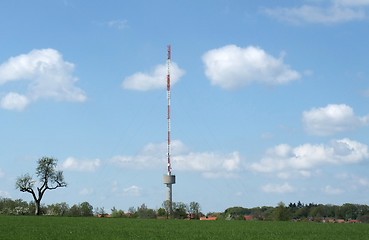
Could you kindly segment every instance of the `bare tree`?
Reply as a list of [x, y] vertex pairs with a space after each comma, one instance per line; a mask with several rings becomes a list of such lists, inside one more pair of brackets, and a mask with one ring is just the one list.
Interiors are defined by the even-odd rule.
[[172, 203], [168, 200], [165, 200], [162, 204], [162, 206], [166, 213], [166, 217], [168, 218], [171, 217], [171, 216], [173, 212], [172, 213], [173, 205], [172, 207], [173, 203], [171, 204]]
[[56, 189], [60, 187], [66, 187], [67, 185], [64, 179], [62, 171], [56, 171], [57, 159], [53, 158], [43, 157], [38, 160], [38, 165], [36, 169], [36, 174], [38, 178], [39, 176], [39, 181], [40, 187], [36, 187], [34, 191], [34, 187], [36, 183], [29, 174], [25, 174], [17, 178], [16, 187], [18, 189], [22, 192], [26, 192], [31, 193], [34, 199], [35, 203], [35, 215], [40, 215], [40, 206], [41, 200], [47, 190], [51, 190]]

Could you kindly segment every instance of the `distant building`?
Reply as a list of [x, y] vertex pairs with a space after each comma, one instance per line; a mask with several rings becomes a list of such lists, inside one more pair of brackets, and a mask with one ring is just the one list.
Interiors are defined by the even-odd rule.
[[358, 223], [358, 220], [350, 220], [345, 223]]
[[200, 217], [200, 220], [215, 220], [218, 218], [216, 217]]
[[246, 221], [249, 221], [253, 219], [253, 216], [251, 215], [245, 215], [244, 217]]

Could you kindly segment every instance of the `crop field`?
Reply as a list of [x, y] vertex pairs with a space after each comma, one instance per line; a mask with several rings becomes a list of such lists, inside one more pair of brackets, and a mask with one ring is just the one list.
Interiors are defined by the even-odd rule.
[[320, 239], [369, 239], [369, 224], [343, 224], [321, 223], [272, 222], [253, 221], [219, 221], [175, 220], [137, 219], [115, 218], [96, 218], [92, 217], [86, 218], [79, 217], [15, 216], [0, 216], [0, 239], [73, 239]]

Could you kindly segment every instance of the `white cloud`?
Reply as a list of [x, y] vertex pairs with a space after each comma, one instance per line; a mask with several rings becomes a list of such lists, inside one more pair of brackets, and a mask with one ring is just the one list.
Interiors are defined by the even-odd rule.
[[334, 0], [332, 1], [335, 5], [350, 6], [368, 6], [369, 4], [369, 0]]
[[[166, 143], [164, 142], [158, 144], [150, 143], [145, 146], [139, 151], [137, 155], [133, 156], [115, 156], [110, 159], [110, 163], [111, 162], [119, 166], [127, 168], [144, 169], [151, 169], [156, 168], [159, 166], [163, 166], [165, 169], [166, 163]], [[172, 149], [178, 144], [183, 144], [178, 141], [172, 141]]]
[[[203, 176], [208, 178], [225, 177], [231, 177], [235, 175], [233, 174], [242, 168], [239, 153], [235, 152], [227, 154], [222, 154], [210, 152], [192, 152], [180, 141], [176, 140], [172, 142], [172, 166], [175, 171], [195, 171], [202, 172]], [[167, 160], [166, 155], [166, 143], [162, 143], [156, 144], [150, 143], [140, 150], [136, 156], [115, 156], [109, 161], [122, 167], [143, 169], [152, 168], [157, 168], [159, 167], [165, 169]]]
[[264, 133], [260, 135], [262, 136], [260, 136], [262, 140], [263, 139], [272, 139], [274, 137], [273, 133], [267, 132]]
[[133, 185], [134, 186], [131, 186], [127, 188], [123, 189], [123, 192], [124, 196], [137, 197], [141, 195], [142, 190], [143, 189], [137, 186]]
[[366, 178], [357, 177], [356, 180], [358, 184], [365, 187], [369, 187], [369, 180]]
[[99, 26], [103, 27], [107, 27], [116, 29], [121, 30], [128, 28], [129, 28], [128, 21], [129, 20], [123, 19], [115, 19], [113, 20], [107, 21], [103, 21], [97, 22], [99, 21], [93, 22], [93, 23]]
[[344, 192], [343, 190], [338, 188], [334, 188], [329, 185], [328, 185], [322, 189], [323, 192], [329, 195], [338, 195], [343, 193]]
[[342, 22], [346, 22], [354, 20], [360, 20], [365, 18], [365, 12], [360, 9], [355, 9], [344, 7], [332, 6], [328, 8], [325, 8], [314, 6], [305, 5], [298, 8], [286, 8], [266, 9], [265, 12], [268, 15], [276, 19], [292, 23], [297, 24], [305, 22], [310, 23], [321, 23], [328, 24]]
[[262, 190], [265, 192], [270, 193], [283, 193], [292, 192], [294, 191], [293, 187], [291, 187], [287, 182], [281, 185], [277, 184], [268, 184], [264, 186], [262, 186]]
[[79, 193], [79, 194], [84, 196], [93, 194], [94, 193], [94, 189], [92, 188], [83, 188]]
[[13, 92], [8, 93], [1, 101], [1, 107], [5, 109], [14, 110], [23, 110], [30, 102], [35, 101], [40, 98], [49, 98], [61, 101], [84, 102], [87, 98], [85, 92], [79, 88], [77, 88], [74, 84], [78, 79], [72, 75], [74, 68], [74, 64], [64, 61], [61, 54], [57, 50], [51, 49], [43, 49], [39, 50], [32, 50], [31, 52], [14, 57], [12, 57], [6, 62], [0, 65], [0, 86], [12, 81], [28, 81], [27, 87], [25, 95]]
[[363, 7], [369, 5], [368, 0], [333, 0], [328, 6], [316, 5], [304, 5], [299, 7], [293, 8], [283, 8], [265, 9], [264, 13], [270, 16], [279, 20], [284, 21], [295, 24], [305, 23], [318, 23], [329, 24], [359, 20], [366, 18], [366, 13]]
[[238, 152], [234, 152], [229, 154], [219, 154], [210, 152], [206, 152], [200, 153], [189, 152], [188, 154], [180, 155], [174, 155], [173, 159], [176, 169], [183, 170], [209, 172], [217, 171], [232, 172], [236, 171], [240, 169], [240, 157]]
[[107, 21], [107, 26], [114, 28], [121, 29], [119, 30], [124, 29], [128, 27], [128, 21], [126, 20], [120, 20], [116, 19], [118, 20], [112, 20], [108, 22]]
[[[125, 89], [142, 91], [146, 91], [156, 89], [161, 89], [166, 88], [167, 84], [167, 64], [160, 64], [155, 67], [153, 71], [149, 73], [145, 73], [139, 72], [125, 78], [121, 86]], [[171, 85], [173, 85], [185, 74], [184, 70], [179, 68], [175, 62], [171, 62], [170, 70], [171, 78]]]
[[338, 104], [330, 104], [325, 107], [321, 108], [314, 108], [308, 111], [304, 111], [302, 115], [302, 120], [306, 130], [309, 134], [323, 136], [327, 136], [346, 131], [353, 130], [368, 124], [369, 122], [369, 115], [362, 117], [355, 116], [354, 112], [352, 108], [344, 104], [336, 105]]
[[285, 64], [283, 61], [283, 57], [278, 58], [278, 59], [268, 54], [262, 49], [258, 47], [250, 46], [246, 48], [241, 48], [235, 45], [228, 45], [220, 48], [211, 50], [205, 53], [202, 58], [205, 65], [205, 74], [210, 80], [212, 85], [217, 85], [224, 89], [235, 89], [255, 82], [259, 82], [268, 85], [276, 85], [285, 84], [289, 82], [300, 78], [300, 74], [296, 71], [290, 69], [290, 66]]
[[29, 103], [29, 99], [26, 96], [18, 94], [18, 93], [11, 92], [9, 93], [1, 99], [0, 104], [0, 105], [3, 109], [12, 110], [22, 111]]
[[276, 173], [278, 177], [287, 178], [293, 174], [298, 174], [307, 178], [311, 174], [309, 170], [321, 165], [331, 165], [354, 164], [361, 162], [369, 158], [368, 146], [364, 144], [345, 138], [340, 140], [335, 140], [326, 145], [322, 144], [318, 144], [314, 145], [310, 144], [306, 144], [293, 148], [286, 144], [282, 144], [267, 150], [265, 156], [258, 162], [251, 164], [251, 169], [259, 172], [272, 173]]
[[311, 176], [311, 172], [309, 171], [304, 170], [300, 170], [299, 173], [301, 176], [306, 177], [310, 177]]
[[89, 160], [78, 160], [72, 157], [68, 157], [61, 165], [64, 170], [76, 171], [87, 172], [92, 172], [96, 171], [97, 168], [100, 167], [100, 161], [99, 159]]
[[336, 176], [338, 179], [343, 180], [348, 183], [349, 183], [350, 187], [354, 187], [358, 186], [365, 187], [369, 187], [369, 179], [367, 178], [361, 177], [356, 175], [340, 174]]
[[297, 170], [291, 171], [287, 169], [285, 171], [279, 172], [277, 173], [277, 177], [282, 179], [286, 179], [300, 177], [307, 178], [311, 177], [313, 173], [311, 171], [303, 170]]
[[313, 71], [308, 69], [309, 70], [304, 70], [304, 72], [303, 72], [305, 76], [311, 76], [315, 73]]

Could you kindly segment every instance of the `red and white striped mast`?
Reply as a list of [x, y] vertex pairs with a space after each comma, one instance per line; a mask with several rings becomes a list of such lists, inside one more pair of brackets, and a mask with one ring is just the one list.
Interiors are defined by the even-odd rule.
[[167, 109], [167, 117], [168, 129], [167, 150], [167, 174], [163, 176], [163, 183], [166, 184], [167, 194], [167, 199], [166, 201], [169, 215], [173, 214], [172, 213], [172, 184], [175, 184], [175, 175], [172, 175], [171, 170], [172, 170], [171, 165], [171, 124], [170, 119], [171, 121], [170, 114], [170, 101], [171, 97], [170, 86], [170, 71], [171, 51], [171, 47], [172, 46], [168, 45], [168, 51], [167, 49], [168, 54], [167, 61], [167, 104], [168, 102]]
[[168, 106], [167, 113], [168, 129], [167, 148], [167, 156], [168, 164], [167, 168], [168, 172], [168, 175], [171, 175], [171, 154], [170, 139], [171, 141], [170, 135], [171, 131], [170, 116], [170, 102], [171, 98], [170, 85], [170, 69], [171, 51], [171, 45], [168, 45], [168, 49], [167, 66], [167, 100]]

